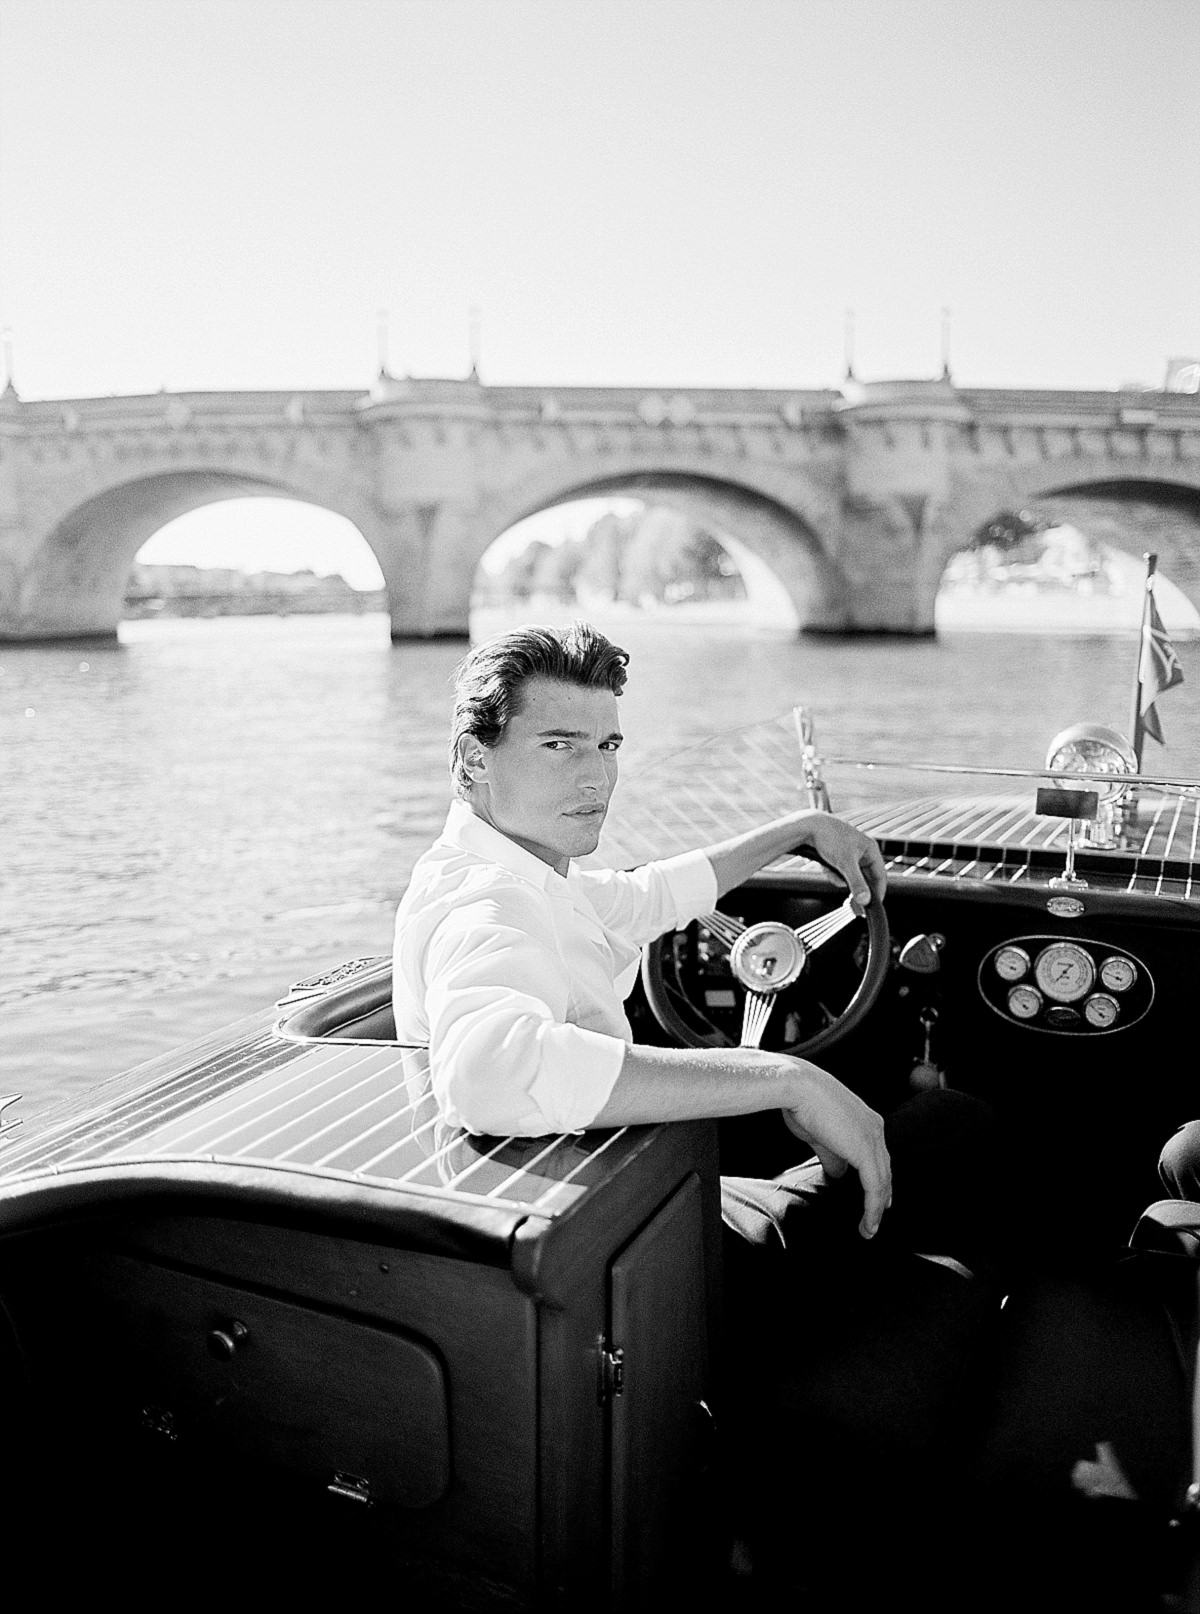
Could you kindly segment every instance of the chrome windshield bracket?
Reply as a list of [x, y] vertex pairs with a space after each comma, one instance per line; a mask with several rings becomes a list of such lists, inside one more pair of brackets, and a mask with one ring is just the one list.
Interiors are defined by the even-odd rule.
[[801, 764], [805, 791], [810, 807], [824, 811], [831, 811], [829, 793], [821, 772], [822, 760], [817, 753], [813, 715], [810, 708], [799, 706], [792, 708], [801, 755]]

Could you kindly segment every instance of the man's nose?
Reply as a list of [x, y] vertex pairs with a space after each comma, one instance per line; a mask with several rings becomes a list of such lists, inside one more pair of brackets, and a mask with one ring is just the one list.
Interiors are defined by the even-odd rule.
[[608, 790], [608, 775], [604, 756], [597, 751], [586, 756], [582, 768], [581, 784], [584, 789], [599, 793]]

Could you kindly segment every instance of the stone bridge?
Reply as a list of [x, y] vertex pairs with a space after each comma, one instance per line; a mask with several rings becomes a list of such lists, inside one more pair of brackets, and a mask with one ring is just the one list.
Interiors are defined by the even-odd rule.
[[678, 506], [748, 546], [783, 582], [808, 632], [926, 634], [933, 632], [935, 596], [946, 561], [999, 512], [1029, 506], [1066, 520], [1075, 509], [1148, 513], [1152, 534], [1113, 519], [1104, 539], [1140, 553], [1154, 541], [1163, 571], [1200, 607], [1200, 396], [1180, 393], [1027, 391], [956, 388], [949, 379], [854, 383], [837, 390], [650, 389], [486, 386], [478, 381], [381, 377], [370, 391], [200, 393], [25, 402], [10, 388], [0, 399], [0, 639], [25, 640], [114, 634], [130, 567], [140, 546], [164, 523], [201, 504], [248, 495], [290, 496], [347, 516], [377, 556], [387, 587], [394, 638], [465, 635], [475, 567], [493, 539], [522, 517], [581, 496], [633, 493]]

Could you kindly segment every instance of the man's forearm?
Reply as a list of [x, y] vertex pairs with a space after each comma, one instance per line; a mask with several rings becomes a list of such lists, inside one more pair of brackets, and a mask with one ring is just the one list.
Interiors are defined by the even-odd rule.
[[803, 811], [774, 821], [705, 849], [716, 876], [719, 894], [724, 894], [740, 885], [760, 868], [804, 844], [806, 829], [811, 829], [811, 820], [816, 816], [815, 811]]
[[828, 1072], [801, 1059], [752, 1049], [673, 1050], [632, 1045], [626, 1052], [622, 1068], [605, 1104], [590, 1124], [602, 1126], [736, 1116], [778, 1108], [792, 1133], [814, 1149], [826, 1171], [837, 1177], [851, 1166], [862, 1183], [864, 1199], [860, 1229], [865, 1237], [873, 1236], [891, 1199], [891, 1173], [882, 1117]]
[[721, 895], [737, 887], [759, 868], [792, 850], [805, 849], [837, 872], [846, 883], [851, 896], [864, 905], [876, 899], [882, 901], [886, 885], [886, 874], [879, 848], [871, 838], [838, 817], [815, 809], [806, 809], [774, 821], [706, 849]]
[[802, 1104], [807, 1066], [803, 1061], [759, 1050], [738, 1048], [695, 1050], [668, 1049], [636, 1045], [628, 1047], [619, 1076], [604, 1106], [590, 1125], [609, 1126], [750, 1114], [774, 1108], [793, 1109]]

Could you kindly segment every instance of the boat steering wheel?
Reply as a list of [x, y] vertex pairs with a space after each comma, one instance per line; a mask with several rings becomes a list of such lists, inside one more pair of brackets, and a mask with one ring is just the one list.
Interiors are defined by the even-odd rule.
[[[742, 1009], [738, 1046], [757, 1048], [781, 1003], [788, 1009], [781, 1052], [809, 1058], [846, 1035], [863, 1019], [882, 989], [890, 959], [890, 932], [883, 904], [876, 899], [859, 915], [848, 899], [796, 928], [776, 919], [749, 925], [722, 913], [706, 914], [683, 930], [665, 933], [643, 949], [641, 975], [646, 999], [660, 1027], [674, 1039], [690, 1047], [733, 1046], [731, 1010]], [[848, 999], [839, 1009], [826, 1004], [823, 965], [835, 951], [842, 971], [859, 972]], [[850, 943], [823, 954], [826, 944], [845, 932]], [[713, 1023], [714, 1011], [728, 1029]]]

